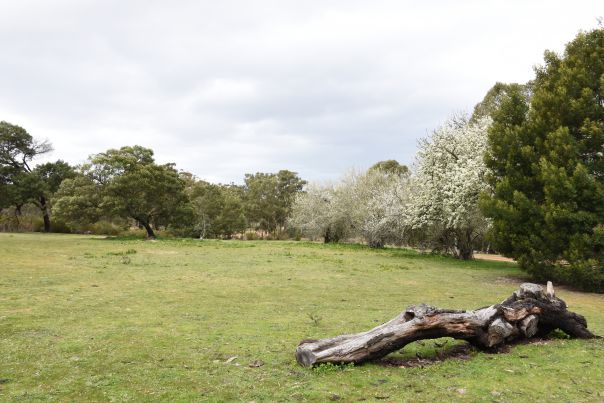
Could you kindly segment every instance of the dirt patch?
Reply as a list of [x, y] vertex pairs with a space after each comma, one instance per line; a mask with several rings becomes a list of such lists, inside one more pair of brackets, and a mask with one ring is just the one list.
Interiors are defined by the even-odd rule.
[[[376, 362], [376, 364], [386, 367], [409, 368], [421, 368], [441, 362], [449, 359], [470, 360], [472, 351], [477, 351], [469, 344], [461, 344], [452, 347], [446, 350], [438, 351], [435, 357], [428, 358], [416, 357], [412, 358], [386, 357]], [[525, 344], [541, 346], [550, 344], [553, 339], [548, 337], [542, 338], [537, 337], [535, 338], [518, 340], [513, 341], [509, 344], [502, 345], [484, 352], [488, 354], [505, 354], [510, 352], [515, 345], [520, 344]], [[527, 356], [520, 356], [520, 358], [527, 358]]]
[[409, 368], [418, 367], [422, 368], [425, 366], [434, 364], [449, 359], [469, 360], [471, 358], [470, 353], [472, 349], [471, 345], [458, 345], [446, 350], [437, 352], [435, 357], [429, 358], [416, 357], [414, 358], [408, 358], [386, 357], [376, 363], [380, 365], [388, 367]]
[[514, 262], [516, 261], [511, 258], [510, 258], [495, 254], [493, 254], [476, 253], [474, 256], [475, 259], [494, 261], [509, 262]]

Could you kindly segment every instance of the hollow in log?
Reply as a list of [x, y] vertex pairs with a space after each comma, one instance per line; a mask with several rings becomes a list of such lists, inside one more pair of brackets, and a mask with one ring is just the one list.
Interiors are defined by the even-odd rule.
[[366, 332], [345, 335], [319, 340], [303, 340], [298, 346], [295, 354], [297, 362], [304, 366], [311, 366], [322, 363], [360, 363], [381, 358], [417, 340], [447, 337], [465, 340], [479, 348], [492, 349], [515, 340], [546, 334], [558, 328], [573, 338], [591, 338], [595, 337], [587, 328], [587, 323], [584, 317], [568, 310], [565, 302], [555, 296], [553, 285], [549, 281], [546, 289], [537, 284], [525, 283], [502, 303], [470, 311], [443, 309], [423, 304], [410, 306], [395, 318]]

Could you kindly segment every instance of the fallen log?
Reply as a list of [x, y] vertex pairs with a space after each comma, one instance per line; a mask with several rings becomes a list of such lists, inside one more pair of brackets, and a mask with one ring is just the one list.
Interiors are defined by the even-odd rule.
[[303, 366], [311, 366], [323, 363], [360, 363], [381, 358], [417, 340], [447, 337], [464, 340], [481, 349], [494, 349], [515, 340], [545, 335], [556, 329], [560, 329], [571, 337], [582, 338], [592, 338], [596, 337], [587, 329], [587, 323], [584, 317], [568, 310], [565, 302], [555, 296], [553, 285], [549, 281], [545, 290], [538, 284], [525, 283], [502, 303], [470, 311], [443, 309], [423, 304], [410, 306], [395, 318], [366, 332], [345, 335], [319, 340], [302, 340], [295, 351], [296, 361]]

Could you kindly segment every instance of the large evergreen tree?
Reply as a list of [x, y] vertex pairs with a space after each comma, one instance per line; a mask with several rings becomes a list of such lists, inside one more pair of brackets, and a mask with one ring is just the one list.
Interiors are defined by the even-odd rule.
[[509, 256], [516, 258], [523, 267], [538, 278], [556, 278], [590, 289], [604, 291], [604, 29], [600, 28], [586, 33], [581, 33], [567, 46], [562, 56], [546, 51], [544, 66], [537, 68], [530, 101], [520, 87], [509, 89], [499, 102], [492, 114], [494, 122], [489, 134], [490, 149], [486, 163], [493, 172], [489, 179], [494, 193], [483, 201], [484, 210], [493, 220], [493, 236], [499, 250]]

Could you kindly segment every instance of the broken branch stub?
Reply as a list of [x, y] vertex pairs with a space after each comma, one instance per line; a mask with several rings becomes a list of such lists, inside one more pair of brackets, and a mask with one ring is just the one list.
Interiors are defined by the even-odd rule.
[[560, 329], [570, 336], [580, 338], [591, 338], [595, 337], [587, 328], [587, 323], [584, 317], [568, 310], [565, 302], [555, 296], [553, 285], [549, 282], [545, 290], [538, 284], [525, 283], [507, 299], [501, 303], [471, 311], [444, 309], [434, 307], [424, 304], [410, 306], [395, 318], [366, 332], [345, 335], [319, 340], [303, 340], [298, 346], [295, 354], [297, 362], [305, 367], [323, 363], [359, 363], [380, 358], [417, 340], [449, 337], [465, 340], [478, 347], [487, 349], [497, 347], [517, 339], [530, 338], [536, 335], [544, 335], [555, 329]]

